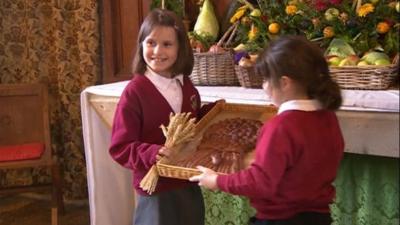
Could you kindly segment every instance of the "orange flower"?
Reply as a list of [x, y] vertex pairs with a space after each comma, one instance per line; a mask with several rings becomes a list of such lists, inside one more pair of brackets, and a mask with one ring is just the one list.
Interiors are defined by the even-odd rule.
[[358, 16], [360, 17], [364, 17], [370, 13], [374, 11], [375, 8], [373, 4], [369, 3], [368, 3], [361, 5], [361, 6], [357, 11]]
[[388, 23], [386, 22], [379, 22], [376, 27], [376, 31], [381, 34], [383, 34], [387, 33], [390, 29], [390, 27]]
[[333, 27], [329, 26], [325, 27], [323, 31], [324, 37], [325, 38], [330, 38], [334, 36], [335, 34]]
[[286, 14], [291, 15], [292, 15], [296, 14], [297, 10], [297, 7], [294, 5], [290, 5], [286, 6], [285, 10]]

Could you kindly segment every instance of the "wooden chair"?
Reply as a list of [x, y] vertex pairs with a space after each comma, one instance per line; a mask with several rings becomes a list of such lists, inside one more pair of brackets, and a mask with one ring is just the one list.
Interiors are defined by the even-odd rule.
[[52, 225], [58, 224], [58, 213], [63, 213], [64, 209], [64, 205], [62, 195], [62, 180], [59, 167], [56, 158], [52, 155], [49, 120], [48, 99], [48, 92], [46, 86], [39, 84], [0, 84], [0, 170], [9, 169], [47, 167], [51, 172], [52, 182], [48, 184], [8, 187], [0, 187], [0, 195], [25, 192], [51, 190], [52, 202], [51, 211]]

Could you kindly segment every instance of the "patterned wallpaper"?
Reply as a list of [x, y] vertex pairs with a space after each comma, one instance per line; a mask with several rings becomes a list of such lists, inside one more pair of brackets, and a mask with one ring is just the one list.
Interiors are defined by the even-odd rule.
[[[58, 156], [64, 171], [64, 178], [65, 184], [64, 197], [68, 199], [81, 199], [87, 197], [86, 169], [85, 164], [80, 109], [80, 93], [85, 87], [96, 84], [100, 73], [100, 40], [98, 8], [97, 0], [0, 0], [0, 83], [44, 83], [48, 85], [50, 94], [51, 127], [53, 150]], [[49, 179], [48, 171], [9, 170], [0, 172], [0, 186], [6, 186], [18, 184], [39, 183]], [[33, 179], [28, 175], [32, 172], [34, 174]]]

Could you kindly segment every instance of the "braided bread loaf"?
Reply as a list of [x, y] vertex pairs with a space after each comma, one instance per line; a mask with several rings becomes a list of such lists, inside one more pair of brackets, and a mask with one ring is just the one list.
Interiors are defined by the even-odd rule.
[[181, 160], [175, 163], [179, 166], [193, 168], [198, 165], [201, 165], [222, 173], [230, 173], [235, 172], [243, 168], [243, 155], [255, 148], [259, 128], [263, 125], [261, 122], [257, 120], [238, 118], [230, 118], [218, 122], [208, 127], [204, 133], [201, 141], [195, 153], [188, 159]]

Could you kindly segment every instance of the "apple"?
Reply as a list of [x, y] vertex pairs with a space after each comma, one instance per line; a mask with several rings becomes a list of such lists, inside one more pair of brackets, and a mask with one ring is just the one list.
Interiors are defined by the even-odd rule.
[[385, 59], [379, 59], [375, 61], [374, 64], [377, 65], [390, 65], [391, 64], [389, 60]]
[[249, 56], [252, 63], [255, 63], [259, 55], [257, 54], [250, 54]]
[[222, 47], [216, 44], [212, 45], [209, 49], [209, 52], [214, 53], [224, 53], [225, 51], [226, 50]]
[[357, 66], [365, 66], [369, 65], [368, 62], [364, 61], [365, 60], [360, 60], [357, 64]]
[[342, 60], [341, 60], [338, 66], [342, 67], [343, 66], [347, 66], [351, 65], [351, 61], [346, 58]]
[[326, 10], [324, 14], [325, 18], [327, 21], [331, 21], [337, 18], [338, 18], [338, 17], [340, 13], [338, 9], [334, 8], [330, 8]]
[[242, 57], [239, 62], [238, 65], [244, 67], [252, 67], [253, 65], [252, 61], [249, 59], [245, 57]]
[[333, 56], [331, 57], [327, 60], [329, 65], [332, 66], [338, 66], [339, 64], [342, 60], [343, 59], [337, 56]]
[[350, 55], [348, 56], [339, 63], [339, 66], [353, 66], [357, 65], [358, 61], [359, 61], [359, 57], [356, 55]]

